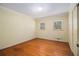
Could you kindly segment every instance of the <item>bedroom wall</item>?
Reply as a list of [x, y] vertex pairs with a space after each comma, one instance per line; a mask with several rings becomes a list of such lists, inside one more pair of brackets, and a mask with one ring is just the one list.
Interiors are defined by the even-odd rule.
[[[63, 13], [58, 15], [52, 16], [50, 16], [41, 18], [37, 18], [36, 21], [36, 37], [41, 38], [53, 40], [58, 40], [56, 41], [60, 40], [58, 41], [68, 42], [68, 38], [69, 40], [68, 35], [68, 13]], [[53, 25], [55, 20], [63, 20], [64, 25], [63, 26], [63, 30], [56, 30], [54, 29], [54, 25]], [[40, 23], [45, 23], [45, 30], [41, 30], [40, 27]], [[59, 38], [61, 39], [56, 39]]]
[[35, 38], [35, 23], [33, 18], [27, 15], [22, 14], [12, 10], [2, 7], [0, 7], [0, 49], [1, 49], [15, 45], [19, 43], [21, 43], [28, 40]]

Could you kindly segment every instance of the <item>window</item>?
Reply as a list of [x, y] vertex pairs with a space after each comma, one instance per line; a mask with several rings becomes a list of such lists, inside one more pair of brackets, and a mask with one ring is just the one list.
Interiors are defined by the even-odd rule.
[[45, 23], [40, 23], [40, 28], [41, 30], [45, 30]]
[[54, 29], [57, 30], [62, 30], [63, 28], [63, 20], [55, 20], [54, 25]]

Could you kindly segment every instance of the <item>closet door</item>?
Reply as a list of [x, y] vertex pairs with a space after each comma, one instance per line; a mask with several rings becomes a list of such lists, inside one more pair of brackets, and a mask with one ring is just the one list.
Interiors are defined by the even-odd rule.
[[72, 43], [74, 54], [77, 55], [77, 6], [75, 6], [72, 12]]
[[77, 7], [77, 28], [78, 26], [77, 31], [77, 45], [78, 43], [77, 50], [77, 54], [79, 57], [79, 4]]
[[69, 44], [72, 51], [74, 55], [77, 55], [77, 4], [73, 4], [72, 3], [71, 8], [69, 12]]

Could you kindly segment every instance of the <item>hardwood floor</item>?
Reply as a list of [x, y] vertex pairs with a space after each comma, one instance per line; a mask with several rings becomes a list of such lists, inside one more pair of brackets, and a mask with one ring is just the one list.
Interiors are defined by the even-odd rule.
[[10, 47], [0, 51], [0, 55], [3, 56], [72, 56], [73, 55], [68, 44], [69, 43], [55, 41], [51, 40], [40, 39], [38, 38], [36, 39], [34, 39], [27, 42], [22, 43], [18, 45]]

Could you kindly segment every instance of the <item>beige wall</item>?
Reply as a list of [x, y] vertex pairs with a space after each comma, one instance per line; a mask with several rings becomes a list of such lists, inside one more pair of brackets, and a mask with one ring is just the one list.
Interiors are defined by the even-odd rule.
[[35, 24], [34, 19], [29, 16], [16, 12], [6, 8], [2, 7], [0, 7], [0, 49], [6, 48], [7, 47], [12, 46], [16, 44], [21, 43], [28, 40], [35, 38]]
[[[36, 19], [36, 36], [39, 38], [43, 38], [53, 40], [59, 40], [55, 38], [60, 38], [60, 40], [58, 41], [68, 42], [68, 13], [63, 13], [58, 15], [46, 17]], [[53, 28], [54, 24], [53, 26], [55, 20], [63, 20], [64, 25], [63, 26], [63, 30], [54, 30], [54, 26]], [[43, 30], [40, 30], [40, 23], [45, 23], [45, 28], [47, 29]]]

